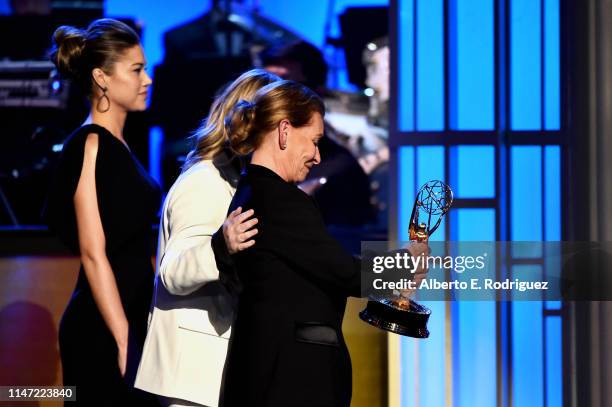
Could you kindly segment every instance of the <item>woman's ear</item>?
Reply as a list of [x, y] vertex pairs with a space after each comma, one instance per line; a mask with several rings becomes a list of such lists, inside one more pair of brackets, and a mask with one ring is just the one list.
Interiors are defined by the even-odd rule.
[[282, 150], [286, 149], [288, 140], [288, 134], [291, 126], [288, 120], [287, 119], [283, 119], [279, 124], [278, 128], [279, 134], [279, 146]]
[[92, 71], [92, 76], [94, 83], [100, 90], [104, 91], [107, 89], [106, 82], [106, 76], [102, 69], [98, 68], [94, 68]]

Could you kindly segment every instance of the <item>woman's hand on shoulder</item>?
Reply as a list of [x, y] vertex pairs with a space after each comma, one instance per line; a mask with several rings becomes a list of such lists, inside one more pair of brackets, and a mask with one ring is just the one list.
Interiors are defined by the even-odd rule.
[[229, 253], [234, 254], [253, 246], [256, 242], [251, 238], [259, 232], [254, 226], [258, 223], [258, 219], [253, 216], [255, 210], [251, 209], [243, 213], [240, 206], [229, 214], [223, 225], [223, 234]]

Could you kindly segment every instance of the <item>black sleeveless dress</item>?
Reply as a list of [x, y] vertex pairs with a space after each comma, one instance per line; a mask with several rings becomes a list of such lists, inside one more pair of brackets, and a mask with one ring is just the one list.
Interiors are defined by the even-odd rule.
[[151, 260], [151, 225], [155, 222], [161, 199], [160, 189], [124, 144], [103, 127], [93, 124], [83, 126], [74, 132], [65, 142], [55, 181], [51, 189], [44, 214], [45, 221], [75, 253], [79, 252], [78, 235], [73, 197], [77, 187], [82, 169], [85, 144], [88, 134], [98, 133], [99, 144], [95, 169], [95, 177], [98, 206], [106, 241], [106, 253], [115, 277], [123, 307], [129, 323], [130, 343], [128, 350], [128, 366], [125, 378], [121, 377], [118, 365], [116, 344], [96, 305], [82, 265], [80, 269], [76, 286], [60, 323], [59, 338], [64, 386], [76, 386], [77, 403], [84, 405], [140, 405], [156, 401], [153, 397], [133, 388], [133, 382], [146, 332], [148, 315], [153, 291], [154, 272]]

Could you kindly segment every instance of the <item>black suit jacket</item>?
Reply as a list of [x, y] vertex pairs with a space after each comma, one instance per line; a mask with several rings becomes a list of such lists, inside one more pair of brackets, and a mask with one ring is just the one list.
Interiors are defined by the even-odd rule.
[[241, 179], [229, 210], [242, 206], [243, 210], [254, 209], [259, 222], [255, 246], [233, 256], [242, 286], [238, 312], [228, 357], [224, 393], [224, 406], [349, 406], [351, 394], [351, 372], [350, 359], [341, 331], [341, 327], [347, 296], [360, 296], [360, 262], [347, 253], [326, 231], [325, 225], [314, 200], [294, 185], [285, 181], [268, 168], [250, 164]]

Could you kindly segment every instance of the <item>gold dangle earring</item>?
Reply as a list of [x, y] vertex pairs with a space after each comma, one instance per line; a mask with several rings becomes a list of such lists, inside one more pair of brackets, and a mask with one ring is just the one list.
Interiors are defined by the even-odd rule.
[[[104, 113], [110, 110], [110, 101], [107, 95], [106, 96], [107, 88], [105, 87], [101, 88], [103, 92], [102, 96], [99, 98], [97, 103], [96, 108], [100, 113]], [[100, 106], [103, 100], [106, 100], [106, 108], [101, 110]]]
[[[103, 88], [96, 80], [92, 75], [92, 79], [94, 83], [98, 86], [103, 93], [101, 97], [98, 100], [96, 104], [96, 110], [101, 113], [104, 113], [110, 110], [110, 100], [106, 94], [106, 93], [108, 89], [105, 85]], [[101, 109], [100, 107], [102, 100], [106, 100], [106, 107], [105, 109]]]

